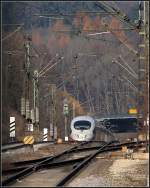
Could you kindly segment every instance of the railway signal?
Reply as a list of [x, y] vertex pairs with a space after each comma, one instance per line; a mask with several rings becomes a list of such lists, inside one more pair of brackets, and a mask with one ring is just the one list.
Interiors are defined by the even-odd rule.
[[140, 25], [139, 30], [139, 40], [140, 38], [139, 50], [138, 59], [139, 57], [138, 82], [139, 80], [138, 87], [138, 91], [139, 89], [138, 96], [138, 112], [139, 124], [141, 123], [139, 118], [142, 114], [143, 118], [143, 123], [142, 121], [143, 129], [141, 132], [143, 132], [145, 134], [145, 138], [147, 141], [148, 133], [148, 129], [147, 118], [149, 113], [148, 106], [149, 103], [147, 102], [149, 101], [148, 94], [148, 89], [149, 75], [148, 71], [149, 63], [149, 46], [148, 42], [149, 36], [149, 30], [148, 25], [149, 27], [149, 21], [148, 17], [149, 13], [149, 2], [147, 1], [140, 1], [139, 4], [139, 21]]
[[38, 70], [36, 70], [34, 71], [33, 80], [33, 110], [34, 122], [37, 127], [37, 128], [39, 132], [39, 79], [38, 81], [39, 75]]
[[67, 116], [69, 112], [68, 108], [68, 104], [64, 104], [63, 111], [64, 115]]
[[148, 99], [149, 101], [148, 94], [148, 90], [149, 84], [148, 86], [149, 78], [148, 70], [149, 62], [149, 41], [148, 43], [149, 35], [149, 17], [148, 19], [149, 11], [149, 1], [139, 1], [139, 19], [137, 23], [132, 22], [127, 15], [123, 13], [120, 9], [112, 7], [106, 2], [105, 1], [101, 1], [98, 3], [94, 3], [98, 6], [102, 8], [107, 12], [110, 12], [117, 13], [113, 15], [130, 26], [132, 30], [132, 28], [139, 33], [140, 42], [139, 46], [139, 50], [137, 54], [138, 58], [139, 58], [138, 75], [138, 107], [137, 114], [140, 124], [140, 118], [142, 113], [143, 117], [143, 125], [145, 128], [146, 136], [146, 140], [148, 135], [148, 131], [147, 118], [149, 113], [148, 106]]
[[[34, 122], [39, 132], [40, 127], [39, 129], [39, 78], [40, 78], [46, 74], [47, 72], [48, 71], [54, 68], [57, 64], [61, 63], [64, 58], [64, 57], [59, 56], [59, 54], [56, 54], [49, 62], [45, 67], [40, 70], [34, 70], [33, 79], [33, 94], [34, 92], [33, 98], [34, 96], [33, 101], [33, 110], [31, 114], [35, 114], [33, 116], [34, 118], [32, 119]], [[53, 138], [54, 136], [54, 117], [52, 116], [55, 116], [55, 107], [53, 104], [51, 116], [53, 128]], [[55, 101], [54, 103], [54, 97], [56, 89], [55, 85], [53, 84], [50, 85], [52, 86], [50, 90], [52, 90], [49, 92], [52, 92], [52, 99], [54, 105]], [[57, 62], [54, 62], [55, 61]]]
[[24, 46], [25, 48], [25, 79], [24, 77], [25, 83], [24, 82], [25, 86], [25, 90], [24, 88], [23, 93], [21, 100], [21, 113], [25, 118], [27, 121], [27, 122], [31, 121], [30, 112], [30, 84], [31, 78], [30, 80], [31, 76], [31, 72], [30, 67], [31, 69], [30, 54], [30, 44], [32, 39], [28, 36], [24, 38], [26, 39]]
[[135, 108], [130, 108], [129, 110], [129, 114], [137, 114], [137, 109]]
[[69, 113], [68, 102], [67, 98], [65, 98], [63, 102], [64, 103], [63, 108], [63, 113], [65, 117], [65, 141], [68, 141], [68, 137], [67, 128], [67, 117]]

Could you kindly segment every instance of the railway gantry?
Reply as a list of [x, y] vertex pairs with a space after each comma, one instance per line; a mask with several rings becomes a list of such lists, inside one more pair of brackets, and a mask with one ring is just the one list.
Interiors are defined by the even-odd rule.
[[[149, 69], [148, 71], [149, 65], [149, 1], [139, 1], [139, 18], [138, 23], [134, 23], [129, 17], [118, 8], [115, 8], [111, 6], [106, 2], [104, 1], [100, 1], [98, 5], [98, 3], [95, 4], [100, 7], [110, 14], [111, 15], [116, 17], [120, 20], [126, 23], [133, 29], [137, 32], [139, 33], [139, 49], [137, 54], [138, 60], [139, 58], [138, 73], [138, 90], [137, 103], [137, 107], [138, 113], [137, 113], [139, 128], [139, 135], [143, 133], [146, 140], [148, 139], [148, 127], [149, 121], [148, 123], [149, 111], [148, 107], [149, 101], [148, 93], [149, 87]], [[142, 123], [141, 121], [141, 114], [143, 118], [143, 119]]]

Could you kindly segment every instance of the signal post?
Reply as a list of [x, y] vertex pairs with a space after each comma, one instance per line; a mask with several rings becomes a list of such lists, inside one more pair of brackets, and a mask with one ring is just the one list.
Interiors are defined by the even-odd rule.
[[68, 141], [68, 137], [67, 124], [67, 118], [69, 113], [68, 106], [68, 101], [66, 97], [63, 102], [64, 102], [63, 109], [63, 113], [65, 117], [65, 141]]

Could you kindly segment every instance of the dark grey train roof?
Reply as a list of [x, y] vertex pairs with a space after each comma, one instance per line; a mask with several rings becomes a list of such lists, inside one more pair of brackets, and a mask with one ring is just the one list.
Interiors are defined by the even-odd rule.
[[97, 121], [102, 121], [106, 119], [120, 119], [133, 118], [137, 118], [137, 115], [110, 115], [112, 116], [102, 117], [95, 117], [94, 119]]

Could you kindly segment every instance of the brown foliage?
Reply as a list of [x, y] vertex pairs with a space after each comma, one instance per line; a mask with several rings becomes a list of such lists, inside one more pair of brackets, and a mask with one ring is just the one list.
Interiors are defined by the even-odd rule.
[[73, 21], [73, 25], [77, 28], [79, 28], [81, 24], [81, 18], [79, 17], [75, 17]]
[[57, 20], [53, 26], [52, 30], [56, 31], [54, 30], [58, 31], [57, 30], [59, 31], [60, 30], [66, 30], [66, 26], [65, 26], [63, 21], [61, 20]]
[[101, 20], [99, 16], [96, 16], [93, 22], [94, 28], [95, 29], [100, 29], [101, 27]]
[[48, 40], [47, 45], [49, 49], [54, 48], [54, 45], [57, 45], [56, 42], [57, 44], [56, 40], [57, 40], [54, 35], [51, 35], [51, 32], [48, 36]]
[[64, 47], [69, 44], [70, 40], [70, 37], [68, 36], [62, 35], [59, 40], [58, 43], [59, 43], [59, 47], [63, 48]]
[[72, 106], [74, 102], [75, 106], [75, 110], [77, 114], [82, 115], [80, 114], [85, 114], [85, 112], [81, 105], [80, 105], [79, 101], [78, 101], [66, 91], [62, 91], [62, 93], [63, 97], [67, 97], [68, 100], [70, 105]]
[[113, 18], [110, 24], [110, 29], [111, 29], [115, 31], [111, 31], [116, 37], [130, 49], [135, 52], [136, 52], [133, 48], [129, 41], [128, 40], [128, 39], [125, 34], [123, 30], [118, 30], [124, 27], [122, 25], [120, 22], [121, 21], [119, 21], [115, 18]]
[[40, 31], [38, 30], [33, 30], [32, 35], [32, 40], [34, 44], [38, 46], [38, 45], [42, 44], [42, 36], [40, 35]]
[[92, 19], [88, 16], [84, 16], [83, 21], [83, 31], [89, 30], [93, 30], [94, 25], [93, 24]]
[[101, 20], [99, 16], [97, 16], [93, 19], [92, 19], [87, 15], [83, 12], [77, 12], [76, 17], [74, 17], [73, 24], [76, 28], [78, 28], [82, 27], [83, 32], [84, 31], [89, 30], [93, 30], [100, 29], [101, 24]]
[[[58, 47], [62, 48], [66, 46], [70, 41], [70, 37], [66, 35], [62, 34], [60, 34], [59, 37], [57, 37], [55, 42], [58, 44]], [[66, 26], [64, 24], [62, 20], [58, 20], [58, 22], [57, 20], [53, 26], [52, 30], [55, 31], [66, 31], [68, 30]], [[53, 36], [51, 40], [51, 37], [49, 37], [49, 45], [53, 45], [54, 39], [54, 38]]]
[[80, 28], [80, 27], [82, 24], [82, 19], [84, 18], [85, 14], [84, 12], [79, 12], [79, 10], [76, 14], [75, 18], [74, 16], [73, 24], [76, 28]]
[[[121, 29], [122, 27], [122, 25], [116, 18], [112, 18], [112, 20], [110, 24], [110, 29], [114, 30], [113, 29], [115, 30], [116, 29]], [[126, 42], [127, 40], [127, 38], [124, 32], [125, 31], [120, 30], [116, 31], [118, 30], [112, 32], [123, 42]]]

